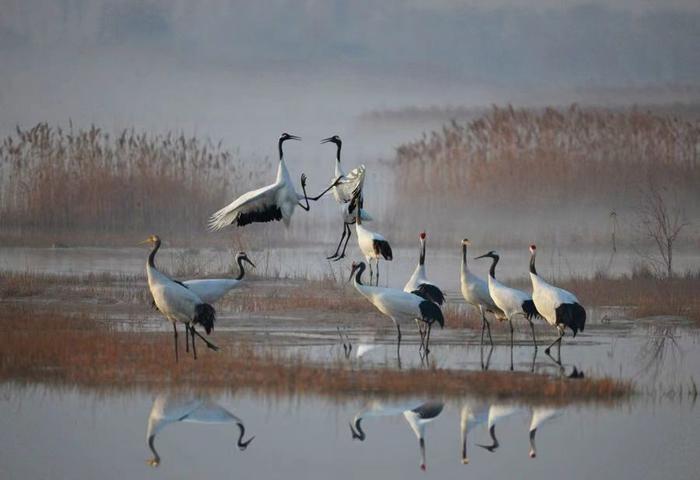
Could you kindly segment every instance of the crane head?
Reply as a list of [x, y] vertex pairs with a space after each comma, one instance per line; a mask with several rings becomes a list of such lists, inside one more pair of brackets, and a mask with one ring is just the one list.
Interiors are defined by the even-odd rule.
[[280, 138], [280, 142], [283, 142], [287, 140], [301, 140], [301, 137], [296, 136], [285, 132], [285, 133], [282, 134]]
[[339, 146], [343, 143], [338, 135], [334, 135], [332, 136], [321, 140], [321, 143], [333, 143]]
[[471, 243], [469, 239], [465, 238], [462, 241], [462, 245], [465, 246], [471, 246]]
[[532, 253], [535, 253], [536, 251], [536, 246], [535, 244], [531, 244], [529, 247], [529, 251]]
[[161, 240], [160, 239], [158, 235], [152, 234], [147, 238], [143, 241], [139, 243], [142, 244], [152, 244], [160, 243]]
[[476, 257], [475, 258], [475, 259], [479, 259], [488, 257], [493, 258], [497, 258], [500, 256], [494, 251], [492, 250], [487, 253], [483, 255]]
[[425, 240], [426, 236], [426, 232], [424, 231], [420, 233], [419, 236], [421, 240]]

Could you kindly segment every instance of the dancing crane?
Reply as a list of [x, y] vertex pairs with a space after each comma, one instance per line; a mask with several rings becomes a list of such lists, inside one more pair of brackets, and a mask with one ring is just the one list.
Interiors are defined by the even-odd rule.
[[533, 291], [532, 297], [537, 310], [551, 326], [556, 327], [559, 334], [558, 338], [545, 349], [545, 353], [549, 355], [550, 349], [556, 342], [561, 349], [561, 341], [567, 326], [571, 329], [575, 338], [578, 331], [584, 331], [586, 316], [586, 312], [575, 295], [568, 291], [551, 285], [543, 280], [537, 273], [535, 264], [536, 258], [536, 246], [531, 244], [530, 249], [531, 256], [530, 261], [530, 274]]
[[[350, 225], [354, 224], [356, 220], [356, 212], [359, 207], [359, 193], [362, 189], [364, 183], [365, 171], [365, 166], [361, 165], [345, 174], [340, 165], [342, 141], [338, 135], [335, 135], [322, 140], [321, 143], [334, 143], [336, 146], [335, 179], [337, 179], [337, 184], [331, 190], [336, 201], [340, 206], [340, 213], [343, 223], [343, 232], [335, 252], [326, 259], [340, 260], [345, 257], [346, 249], [351, 236], [351, 230]], [[371, 217], [364, 209], [360, 209], [359, 214], [364, 221], [372, 221]], [[344, 239], [346, 241], [341, 252], [339, 252]]]
[[493, 313], [498, 320], [506, 320], [506, 317], [502, 310], [496, 305], [489, 292], [489, 287], [487, 281], [476, 275], [469, 270], [467, 263], [467, 250], [470, 245], [470, 241], [465, 238], [462, 242], [462, 256], [460, 280], [462, 294], [466, 302], [470, 304], [478, 309], [482, 317], [481, 338], [481, 344], [483, 344], [484, 336], [484, 330], [487, 330], [490, 343], [493, 347], [493, 341], [491, 336], [490, 327], [485, 315], [485, 312]]
[[185, 331], [192, 335], [193, 356], [196, 360], [195, 335], [202, 339], [208, 347], [213, 350], [219, 349], [195, 330], [195, 325], [199, 324], [204, 327], [207, 334], [213, 329], [215, 320], [215, 310], [211, 305], [203, 301], [198, 295], [181, 283], [173, 280], [158, 270], [155, 265], [155, 256], [161, 245], [161, 239], [156, 235], [150, 235], [143, 243], [150, 243], [154, 247], [149, 255], [146, 267], [149, 288], [157, 308], [173, 325], [176, 362], [178, 361], [177, 322], [185, 324]]
[[[283, 220], [285, 226], [289, 226], [294, 209], [298, 205], [305, 210], [310, 210], [308, 200], [317, 201], [335, 185], [333, 184], [316, 197], [308, 197], [306, 193], [306, 176], [302, 174], [301, 183], [304, 195], [298, 194], [294, 188], [284, 160], [283, 149], [283, 143], [288, 140], [301, 140], [301, 138], [284, 132], [278, 142], [279, 160], [276, 179], [273, 184], [245, 193], [225, 207], [216, 212], [210, 217], [209, 226], [210, 230], [216, 231], [234, 223], [240, 227], [257, 222], [266, 222]], [[300, 203], [301, 199], [305, 200], [306, 205]]]

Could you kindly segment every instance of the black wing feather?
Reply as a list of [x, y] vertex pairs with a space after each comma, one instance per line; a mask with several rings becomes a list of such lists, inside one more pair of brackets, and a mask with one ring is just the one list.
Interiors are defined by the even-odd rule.
[[573, 332], [574, 338], [578, 331], [583, 331], [585, 326], [586, 318], [586, 310], [578, 303], [568, 303], [559, 305], [555, 310], [556, 316], [556, 324], [562, 324], [569, 327]]
[[418, 289], [411, 292], [427, 300], [429, 300], [441, 306], [444, 303], [445, 299], [443, 292], [436, 286], [432, 284], [424, 283], [419, 285]]
[[253, 223], [258, 223], [274, 221], [278, 221], [282, 219], [282, 214], [281, 210], [277, 205], [273, 204], [262, 210], [249, 212], [247, 213], [241, 212], [236, 216], [235, 220], [238, 226], [244, 226]]

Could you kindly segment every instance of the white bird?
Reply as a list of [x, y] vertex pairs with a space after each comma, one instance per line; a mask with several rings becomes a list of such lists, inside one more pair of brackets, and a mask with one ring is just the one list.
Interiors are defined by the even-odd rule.
[[[426, 236], [426, 232], [421, 232], [419, 235], [420, 248], [419, 249], [419, 261], [412, 275], [404, 287], [405, 292], [416, 294], [439, 305], [444, 305], [445, 297], [440, 288], [428, 280], [426, 275], [425, 266]], [[420, 331], [422, 342], [424, 335], [419, 319], [415, 319]]]
[[400, 346], [401, 338], [400, 322], [418, 318], [427, 323], [428, 327], [426, 346], [426, 351], [429, 351], [428, 346], [432, 325], [435, 321], [443, 328], [444, 320], [440, 307], [433, 302], [412, 293], [408, 293], [398, 289], [363, 285], [361, 278], [366, 267], [364, 262], [352, 263], [351, 279], [354, 275], [354, 285], [357, 291], [375, 306], [381, 312], [392, 319], [398, 333], [398, 346]]
[[489, 411], [489, 406], [484, 403], [468, 401], [463, 404], [460, 414], [460, 428], [462, 436], [462, 464], [469, 464], [469, 459], [467, 453], [467, 434], [472, 431], [480, 425], [487, 423]]
[[[509, 323], [511, 336], [511, 354], [513, 345], [513, 326], [512, 321], [515, 316], [520, 315], [526, 318], [531, 327], [534, 345], [537, 346], [532, 318], [540, 316], [530, 295], [520, 290], [508, 287], [499, 282], [495, 277], [495, 269], [500, 257], [495, 251], [491, 251], [477, 258], [483, 258], [488, 257], [492, 259], [492, 264], [489, 272], [488, 283], [490, 295], [496, 305], [505, 315]], [[511, 359], [511, 370], [512, 368], [512, 357]]]
[[498, 308], [491, 296], [487, 281], [476, 275], [469, 270], [467, 263], [467, 249], [470, 244], [469, 239], [463, 239], [462, 244], [462, 256], [460, 280], [462, 294], [466, 302], [470, 304], [478, 309], [482, 317], [481, 340], [481, 344], [483, 344], [484, 334], [484, 330], [487, 330], [490, 343], [493, 345], [489, 324], [484, 313], [489, 312], [494, 314], [498, 320], [507, 320], [502, 310]]
[[[301, 185], [305, 195], [300, 195], [295, 190], [285, 163], [283, 153], [283, 142], [290, 140], [301, 140], [301, 138], [284, 132], [278, 142], [279, 160], [276, 179], [273, 184], [245, 193], [225, 207], [216, 212], [210, 217], [209, 228], [214, 232], [234, 223], [240, 227], [256, 222], [283, 221], [288, 227], [293, 213], [297, 205], [306, 210], [310, 209], [308, 200], [316, 201], [324, 195], [333, 185], [316, 197], [308, 197], [305, 190], [306, 182], [306, 176], [302, 175]], [[306, 200], [306, 205], [302, 204], [299, 200]]]
[[173, 325], [176, 361], [178, 360], [177, 323], [179, 322], [185, 325], [187, 349], [189, 345], [187, 337], [188, 331], [192, 336], [193, 355], [196, 360], [195, 335], [201, 338], [210, 349], [217, 350], [219, 349], [194, 329], [196, 324], [202, 325], [208, 335], [213, 328], [215, 320], [215, 310], [211, 305], [205, 302], [194, 292], [181, 283], [171, 279], [156, 268], [154, 261], [157, 252], [161, 245], [161, 239], [156, 235], [152, 235], [142, 243], [153, 244], [153, 249], [149, 255], [146, 267], [149, 288], [157, 308]]
[[362, 219], [358, 212], [362, 210], [363, 203], [362, 198], [362, 191], [358, 195], [358, 203], [359, 207], [356, 213], [356, 223], [355, 223], [358, 245], [369, 266], [370, 274], [370, 285], [372, 281], [373, 272], [372, 267], [372, 260], [375, 259], [376, 269], [376, 279], [375, 286], [379, 284], [379, 262], [380, 258], [390, 261], [394, 258], [391, 247], [388, 241], [381, 235], [365, 228], [362, 224]]
[[[350, 225], [354, 224], [356, 220], [356, 211], [359, 207], [359, 193], [362, 189], [364, 183], [365, 173], [365, 168], [364, 164], [352, 170], [347, 174], [343, 171], [340, 164], [342, 142], [338, 134], [322, 140], [321, 143], [334, 143], [337, 148], [336, 152], [335, 173], [335, 177], [331, 180], [338, 182], [331, 190], [336, 201], [340, 206], [340, 213], [343, 223], [343, 232], [339, 243], [334, 254], [326, 258], [331, 259], [339, 260], [345, 257], [345, 252], [351, 236], [351, 230]], [[371, 221], [372, 217], [363, 209], [359, 213], [363, 221]], [[344, 239], [345, 243], [341, 254], [340, 249]]]
[[571, 329], [575, 338], [578, 331], [584, 330], [587, 313], [574, 294], [563, 289], [551, 285], [543, 280], [537, 273], [535, 264], [536, 256], [536, 246], [531, 244], [530, 273], [533, 291], [532, 297], [537, 310], [550, 325], [557, 328], [559, 337], [545, 349], [545, 353], [549, 355], [550, 349], [556, 342], [561, 348], [561, 341], [567, 326]]
[[205, 303], [214, 304], [219, 300], [227, 293], [231, 290], [239, 286], [245, 275], [245, 270], [243, 264], [244, 261], [255, 268], [255, 264], [250, 260], [245, 252], [239, 252], [235, 258], [239, 268], [239, 272], [237, 278], [203, 279], [188, 280], [182, 282], [185, 286], [199, 296]]
[[156, 468], [160, 463], [161, 459], [154, 445], [156, 435], [169, 425], [178, 422], [215, 424], [230, 423], [236, 423], [240, 432], [237, 445], [241, 452], [245, 450], [255, 437], [243, 441], [245, 430], [243, 423], [239, 418], [224, 408], [210, 400], [183, 396], [160, 394], [155, 399], [149, 416], [146, 436], [148, 445], [153, 454], [153, 458], [148, 463]]
[[426, 470], [425, 431], [427, 425], [438, 417], [444, 408], [444, 403], [436, 401], [430, 401], [418, 404], [413, 403], [387, 404], [375, 401], [365, 408], [356, 414], [350, 426], [353, 439], [363, 441], [366, 439], [366, 435], [361, 426], [361, 422], [364, 417], [381, 416], [392, 416], [402, 414], [415, 434], [419, 441], [420, 457], [420, 466], [421, 470]]
[[534, 407], [532, 410], [532, 415], [529, 430], [529, 439], [530, 447], [529, 454], [530, 458], [536, 458], [536, 453], [535, 436], [538, 429], [544, 424], [553, 420], [562, 415], [563, 411], [561, 409], [557, 409], [545, 407]]
[[500, 423], [507, 418], [511, 417], [521, 412], [523, 408], [519, 406], [508, 404], [494, 404], [489, 407], [488, 420], [488, 428], [489, 434], [492, 440], [492, 445], [478, 445], [481, 447], [493, 453], [500, 445], [500, 444], [496, 436], [496, 425]]

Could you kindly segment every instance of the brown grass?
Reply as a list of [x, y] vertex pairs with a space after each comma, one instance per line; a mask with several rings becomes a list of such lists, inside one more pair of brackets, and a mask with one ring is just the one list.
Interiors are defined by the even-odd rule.
[[575, 292], [584, 305], [593, 306], [624, 306], [633, 307], [632, 311], [636, 317], [644, 317], [658, 315], [673, 315], [684, 316], [700, 324], [700, 273], [689, 274], [667, 278], [659, 278], [647, 272], [641, 272], [630, 275], [614, 277], [609, 277], [600, 275], [589, 279], [581, 278], [574, 278], [558, 282], [559, 286]]
[[186, 356], [176, 363], [173, 358], [171, 334], [151, 334], [119, 333], [111, 331], [107, 322], [95, 321], [80, 315], [63, 316], [15, 309], [8, 317], [24, 319], [20, 323], [3, 316], [4, 345], [0, 353], [0, 381], [30, 382], [91, 387], [115, 387], [122, 388], [199, 387], [249, 391], [271, 395], [291, 395], [310, 394], [334, 397], [371, 394], [384, 395], [416, 395], [447, 396], [476, 395], [553, 402], [605, 401], [621, 398], [631, 393], [631, 386], [627, 383], [605, 379], [572, 380], [524, 373], [489, 372], [471, 372], [442, 369], [416, 369], [401, 371], [386, 369], [358, 370], [348, 363], [315, 364], [297, 356], [282, 356], [269, 351], [260, 351], [245, 343], [235, 342], [231, 336], [219, 334], [216, 339], [221, 344], [231, 345], [216, 354], [200, 348], [197, 362]]
[[67, 130], [41, 123], [27, 130], [17, 127], [15, 134], [7, 137], [0, 146], [0, 214], [3, 220], [4, 236], [11, 232], [51, 232], [58, 236], [79, 230], [84, 233], [123, 236], [129, 232], [157, 232], [166, 237], [179, 233], [201, 232], [209, 215], [226, 203], [230, 195], [230, 181], [253, 178], [262, 169], [268, 166], [266, 161], [246, 164], [236, 155], [223, 149], [221, 144], [169, 132], [162, 135], [151, 135], [128, 129], [113, 135], [94, 126], [87, 129], [74, 129], [71, 123]]

